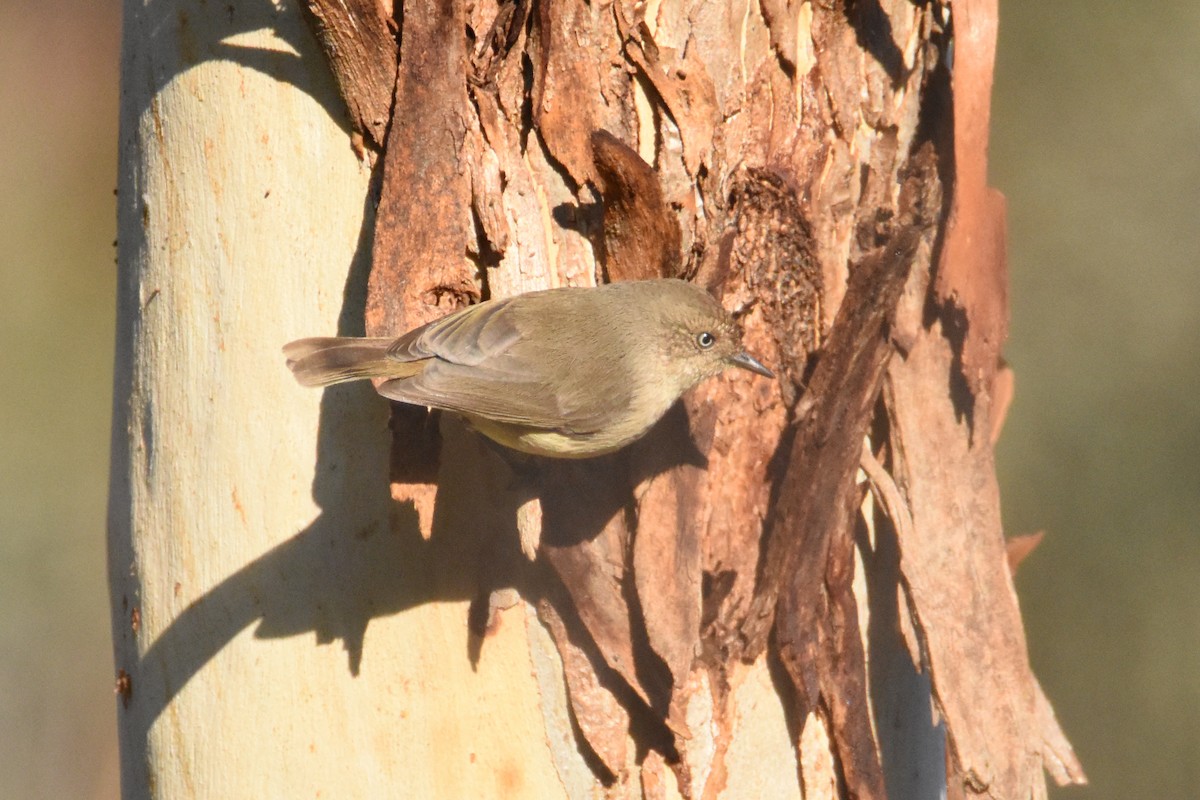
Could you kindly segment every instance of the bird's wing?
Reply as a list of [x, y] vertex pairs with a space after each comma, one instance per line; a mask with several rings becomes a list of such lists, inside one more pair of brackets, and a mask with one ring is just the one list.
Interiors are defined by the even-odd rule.
[[413, 361], [431, 358], [437, 358], [450, 363], [468, 366], [478, 365], [493, 355], [503, 353], [522, 337], [511, 308], [514, 297], [471, 306], [408, 332], [394, 341], [387, 350], [387, 357], [399, 361]]
[[403, 361], [431, 359], [418, 376], [385, 382], [377, 389], [383, 396], [400, 401], [486, 417], [501, 422], [579, 434], [598, 430], [623, 409], [622, 392], [629, 391], [622, 381], [619, 391], [600, 398], [593, 389], [595, 376], [582, 376], [570, 353], [565, 351], [559, 338], [527, 337], [519, 327], [519, 316], [512, 311], [513, 298], [476, 305], [415, 330], [396, 340], [388, 350], [388, 357]]
[[418, 377], [385, 382], [377, 389], [383, 396], [409, 403], [480, 416], [502, 422], [550, 430], [575, 430], [575, 422], [558, 410], [556, 394], [541, 383], [513, 380], [488, 370], [452, 365], [434, 360]]

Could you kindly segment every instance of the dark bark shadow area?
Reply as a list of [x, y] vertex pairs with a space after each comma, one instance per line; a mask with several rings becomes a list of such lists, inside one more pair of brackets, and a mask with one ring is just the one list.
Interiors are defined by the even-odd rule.
[[[391, 442], [386, 426], [387, 405], [366, 382], [329, 388], [322, 401], [313, 497], [322, 511], [304, 529], [235, 572], [181, 611], [141, 658], [136, 700], [156, 704], [149, 714], [139, 716], [148, 729], [196, 674], [243, 630], [256, 624], [254, 636], [265, 639], [313, 635], [318, 646], [341, 642], [350, 673], [356, 676], [367, 653], [366, 632], [372, 619], [394, 615], [426, 603], [467, 600], [484, 605], [495, 589], [513, 587], [531, 604], [547, 597], [561, 607], [565, 598], [544, 562], [530, 564], [520, 553], [515, 519], [523, 491], [520, 480], [482, 438], [453, 417], [443, 417], [445, 442], [432, 537], [423, 539], [413, 505], [392, 500], [387, 481]], [[554, 537], [552, 545], [588, 556], [596, 543], [608, 544], [604, 532], [633, 505], [632, 487], [619, 465], [600, 458], [595, 464], [547, 462], [541, 468], [555, 530], [570, 529], [570, 539]], [[624, 638], [635, 657], [631, 665], [650, 691], [646, 701], [659, 715], [670, 692], [669, 676], [653, 668], [653, 654], [626, 610]], [[567, 593], [589, 607], [607, 610], [629, 592], [619, 581], [606, 587], [589, 585], [583, 597]], [[577, 611], [566, 609], [573, 637], [591, 638]], [[586, 488], [575, 483], [582, 474], [588, 477]], [[587, 649], [602, 661], [594, 644]]]
[[[651, 635], [652, 625], [665, 614], [675, 619], [688, 619], [688, 594], [673, 591], [675, 583], [687, 581], [684, 574], [667, 573], [655, 587], [654, 606], [647, 607], [641, 565], [634, 550], [639, 535], [639, 488], [662, 476], [673, 481], [682, 473], [706, 469], [707, 458], [696, 445], [686, 404], [679, 402], [640, 440], [613, 455], [578, 461], [543, 461], [535, 479], [543, 513], [542, 539], [538, 554], [539, 616], [550, 631], [561, 654], [578, 741], [602, 781], [610, 781], [623, 768], [615, 754], [621, 751], [626, 733], [632, 736], [639, 761], [652, 749], [672, 763], [679, 758], [673, 734], [684, 727], [671, 705], [678, 689], [668, 657], [670, 651]], [[675, 538], [677, 546], [689, 550], [697, 545], [686, 534]]]
[[920, 671], [911, 660], [901, 627], [901, 618], [911, 613], [900, 606], [901, 599], [907, 600], [907, 591], [902, 582], [899, 544], [896, 531], [884, 513], [876, 513], [874, 546], [860, 526], [856, 544], [863, 557], [868, 599], [868, 637], [872, 644], [867, 677], [872, 706], [874, 710], [882, 766], [888, 797], [934, 797], [945, 793], [946, 772], [929, 766], [945, 764], [945, 723], [934, 723], [930, 678], [927, 672]]
[[[439, 501], [431, 539], [422, 537], [415, 507], [392, 500], [389, 488], [392, 439], [388, 429], [388, 404], [365, 382], [327, 388], [321, 400], [312, 498], [321, 511], [305, 528], [226, 578], [180, 612], [140, 659], [135, 701], [155, 703], [149, 714], [138, 716], [148, 728], [199, 671], [243, 630], [257, 622], [256, 638], [283, 638], [313, 633], [318, 646], [340, 641], [347, 654], [349, 672], [357, 676], [364, 657], [366, 633], [370, 620], [437, 600], [460, 600], [474, 598], [482, 542], [493, 532], [507, 534], [496, 539], [516, 542], [515, 529], [494, 532], [483, 523], [514, 519], [515, 505], [500, 492], [481, 492], [473, 505], [452, 497], [446, 508], [472, 508], [476, 516], [446, 512]], [[337, 329], [338, 335], [362, 335], [373, 223], [373, 201], [364, 202], [364, 221], [344, 289]], [[453, 436], [441, 469], [460, 473], [475, 486], [487, 482], [488, 471], [503, 473], [504, 466], [470, 434]]]

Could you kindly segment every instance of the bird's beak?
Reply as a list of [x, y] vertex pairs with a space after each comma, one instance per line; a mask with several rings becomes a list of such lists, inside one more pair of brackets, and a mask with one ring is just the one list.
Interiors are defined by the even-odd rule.
[[739, 367], [769, 378], [774, 378], [775, 374], [747, 352], [742, 352], [730, 357], [729, 361], [733, 364]]

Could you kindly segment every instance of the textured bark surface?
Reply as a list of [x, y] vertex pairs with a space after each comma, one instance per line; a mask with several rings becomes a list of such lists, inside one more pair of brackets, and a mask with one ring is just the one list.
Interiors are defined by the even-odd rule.
[[[396, 334], [468, 302], [539, 288], [673, 275], [700, 282], [741, 319], [748, 348], [777, 370], [779, 381], [732, 373], [697, 387], [641, 441], [616, 455], [575, 463], [533, 462], [497, 454], [454, 419], [394, 406], [392, 451], [358, 491], [381, 490], [368, 507], [385, 540], [401, 542], [368, 560], [334, 536], [329, 555], [355, 605], [340, 627], [313, 623], [320, 640], [343, 637], [358, 675], [367, 619], [398, 614], [427, 658], [397, 657], [423, 677], [380, 708], [413, 701], [436, 676], [512, 674], [514, 681], [468, 711], [440, 716], [435, 738], [457, 755], [428, 767], [435, 796], [466, 796], [458, 757], [485, 758], [505, 796], [748, 798], [968, 795], [1016, 798], [1045, 795], [1043, 766], [1061, 783], [1084, 778], [1029, 667], [1006, 556], [991, 450], [1012, 382], [999, 360], [1007, 323], [1002, 201], [986, 184], [987, 107], [995, 45], [995, 4], [879, 2], [623, 2], [415, 0], [397, 9], [399, 52], [386, 134], [379, 129], [380, 79], [397, 61], [384, 7], [307, 3], [355, 130], [384, 145], [359, 244], [371, 274], [344, 297], [342, 333]], [[516, 729], [502, 742], [483, 741], [479, 732], [527, 722], [532, 708], [545, 729], [523, 741], [529, 761], [510, 765]], [[192, 608], [155, 619], [153, 654], [185, 632]], [[267, 635], [306, 629], [299, 619], [264, 614]], [[183, 672], [203, 681], [215, 648]], [[462, 649], [435, 642], [437, 630], [462, 632]], [[365, 80], [357, 54], [379, 50]], [[152, 726], [129, 735], [127, 749], [156, 734]], [[366, 19], [370, 28], [347, 48], [346, 35]], [[148, 724], [173, 702], [177, 677]], [[134, 352], [153, 371], [153, 349]]]
[[362, 144], [378, 149], [383, 147], [391, 114], [395, 71], [398, 54], [391, 28], [396, 24], [391, 17], [392, 3], [381, 0], [302, 0], [299, 4], [313, 32], [330, 63], [340, 97], [346, 105], [349, 121], [356, 136], [362, 137]]
[[[479, 299], [480, 293], [463, 258], [472, 229], [470, 213], [470, 177], [464, 156], [466, 90], [463, 79], [467, 66], [466, 45], [461, 35], [465, 22], [462, 2], [409, 2], [395, 83], [395, 114], [386, 139], [365, 312], [365, 333], [372, 337], [412, 329]], [[431, 422], [432, 411], [394, 403], [390, 423], [395, 441], [391, 470], [393, 498], [400, 503], [411, 503], [417, 512], [422, 532], [427, 539], [432, 529], [439, 442], [436, 424]]]

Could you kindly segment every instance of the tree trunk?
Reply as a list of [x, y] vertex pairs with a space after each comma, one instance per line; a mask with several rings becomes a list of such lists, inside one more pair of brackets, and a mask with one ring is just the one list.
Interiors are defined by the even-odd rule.
[[[1028, 666], [1001, 533], [991, 451], [1010, 378], [997, 366], [1006, 323], [1002, 201], [986, 187], [986, 136], [995, 11], [986, 1], [942, 4], [810, 2], [525, 3], [412, 0], [396, 14], [374, 0], [301, 5], [126, 3], [119, 188], [120, 286], [110, 519], [110, 565], [125, 797], [801, 797], [1044, 796], [1043, 763], [1061, 781], [1083, 779]], [[665, 276], [699, 281], [741, 316], [749, 346], [779, 368], [778, 384], [732, 375], [699, 387], [642, 442], [610, 458], [542, 465], [530, 483], [455, 418], [387, 404], [362, 384], [309, 393], [294, 384], [278, 349], [300, 335], [395, 335], [462, 304], [541, 287]], [[957, 39], [954, 76], [945, 67], [950, 39]]]

